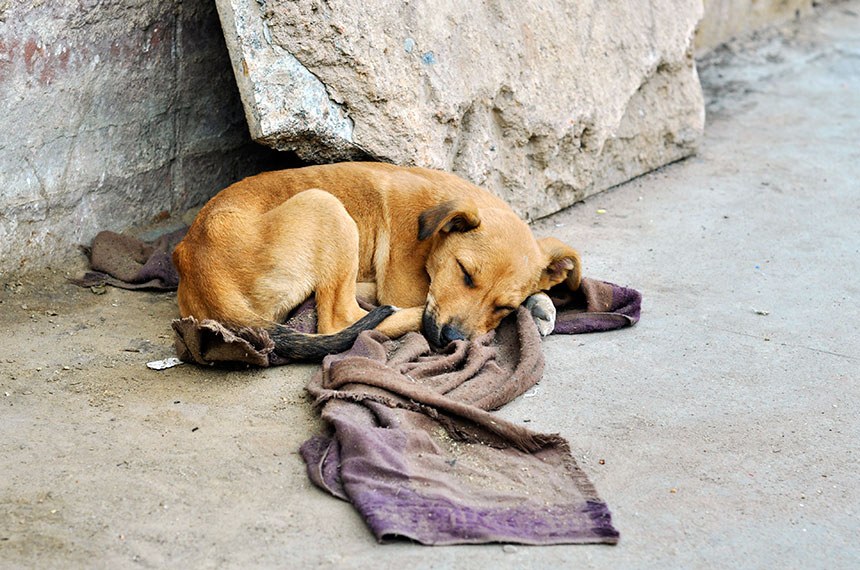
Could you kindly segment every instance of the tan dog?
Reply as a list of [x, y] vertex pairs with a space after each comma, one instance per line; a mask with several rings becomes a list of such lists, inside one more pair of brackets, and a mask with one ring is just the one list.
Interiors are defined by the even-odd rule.
[[[361, 330], [374, 327], [391, 337], [420, 329], [436, 346], [486, 333], [530, 296], [566, 280], [572, 290], [580, 285], [580, 261], [577, 252], [554, 238], [535, 239], [527, 225], [500, 199], [452, 174], [420, 168], [403, 168], [381, 163], [344, 163], [265, 173], [242, 180], [219, 193], [202, 209], [172, 258], [180, 274], [178, 299], [181, 316], [214, 319], [231, 326], [255, 326], [269, 329], [279, 355], [310, 360], [348, 348]], [[316, 296], [319, 335], [303, 335], [276, 324], [311, 294]], [[369, 314], [356, 303], [357, 287], [383, 305]]]

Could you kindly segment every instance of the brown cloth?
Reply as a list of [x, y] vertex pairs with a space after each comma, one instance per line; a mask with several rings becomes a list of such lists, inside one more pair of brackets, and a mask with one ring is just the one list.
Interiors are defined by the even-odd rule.
[[355, 505], [378, 540], [408, 538], [427, 545], [499, 542], [542, 544], [597, 542], [614, 544], [619, 539], [608, 510], [571, 454], [567, 442], [559, 436], [533, 432], [489, 413], [527, 391], [540, 379], [544, 365], [538, 331], [528, 311], [521, 307], [515, 317], [506, 319], [498, 330], [472, 342], [456, 341], [440, 354], [432, 352], [424, 337], [414, 332], [394, 341], [373, 330], [362, 333], [351, 350], [325, 358], [322, 369], [307, 386], [322, 408], [322, 416], [332, 427], [332, 434], [312, 438], [300, 448], [312, 481], [326, 491]]
[[[362, 333], [350, 351], [327, 357], [308, 387], [331, 428], [330, 434], [313, 437], [300, 448], [312, 481], [322, 489], [355, 505], [379, 541], [401, 536], [426, 544], [505, 542], [544, 544], [595, 542], [615, 544], [619, 537], [607, 508], [570, 453], [568, 444], [560, 436], [535, 433], [489, 413], [527, 391], [540, 380], [544, 364], [539, 335], [529, 312], [522, 307], [495, 331], [473, 341], [456, 341], [441, 351], [432, 351], [421, 334], [411, 333], [393, 341], [374, 330]], [[126, 288], [174, 289], [179, 281], [169, 255], [184, 233], [183, 229], [149, 243], [111, 232], [103, 232], [94, 240], [90, 255], [93, 271], [75, 282], [84, 286], [108, 284]], [[274, 354], [272, 341], [262, 329], [230, 330], [216, 322], [186, 318], [173, 321], [176, 349], [180, 359], [205, 365], [272, 366], [289, 362]], [[557, 288], [549, 293], [558, 310], [554, 334], [573, 334], [611, 330], [632, 325], [639, 320], [641, 296], [634, 290], [587, 278], [576, 292]], [[312, 298], [296, 310], [287, 324], [303, 332], [315, 331], [315, 309]]]
[[[524, 393], [541, 379], [544, 363], [540, 337], [529, 311], [522, 306], [495, 331], [473, 341], [456, 341], [441, 351], [432, 351], [422, 335], [413, 332], [393, 341], [375, 330], [362, 333], [350, 351], [325, 358], [322, 369], [308, 385], [332, 431], [305, 442], [301, 450], [313, 483], [335, 496], [353, 503], [379, 541], [402, 536], [426, 544], [505, 542], [540, 544], [596, 542], [615, 544], [620, 536], [612, 525], [610, 512], [571, 455], [567, 442], [558, 436], [532, 432], [489, 413]], [[587, 278], [578, 291], [555, 290], [550, 293], [558, 307], [556, 333], [571, 334], [610, 330], [635, 324], [639, 317], [641, 297], [635, 290]], [[265, 366], [281, 364], [265, 331], [248, 329], [232, 332], [215, 322], [188, 318], [174, 321], [177, 352], [181, 359], [206, 364], [223, 363]], [[310, 300], [294, 313], [291, 325], [306, 332], [313, 331], [313, 304]]]
[[[245, 328], [240, 330], [231, 330], [219, 323], [211, 320], [198, 321], [193, 316], [173, 321], [176, 351], [180, 359], [202, 365], [225, 364], [244, 364], [256, 366], [272, 366], [286, 364], [290, 361], [274, 354], [274, 344], [265, 330]], [[563, 287], [557, 287], [549, 292], [557, 311], [556, 324], [552, 334], [578, 334], [607, 331], [631, 326], [640, 320], [641, 295], [636, 290], [585, 277], [578, 291], [571, 292]], [[315, 305], [312, 297], [295, 310], [284, 324], [302, 332], [315, 332]]]
[[[174, 344], [177, 355], [181, 360], [208, 366], [219, 364], [235, 367], [243, 365], [261, 367], [284, 365], [290, 363], [289, 359], [278, 356], [274, 351], [274, 342], [265, 329], [245, 327], [237, 330], [231, 329], [214, 320], [197, 321], [193, 316], [172, 321], [174, 333]], [[311, 297], [294, 310], [284, 324], [300, 332], [312, 333], [316, 331], [315, 299]]]
[[90, 247], [83, 248], [89, 259], [91, 268], [82, 278], [71, 280], [75, 284], [86, 287], [99, 286], [107, 284], [126, 289], [176, 290], [179, 282], [179, 276], [172, 262], [171, 256], [174, 248], [185, 235], [188, 227], [184, 227], [163, 235], [153, 241], [147, 242], [131, 236], [110, 231], [103, 231], [96, 235]]

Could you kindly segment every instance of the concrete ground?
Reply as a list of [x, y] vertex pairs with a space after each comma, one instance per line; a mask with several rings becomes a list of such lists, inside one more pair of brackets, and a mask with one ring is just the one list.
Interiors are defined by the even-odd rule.
[[146, 369], [144, 362], [172, 355], [169, 321], [176, 315], [175, 295], [108, 290], [103, 296], [65, 284], [61, 272], [14, 279], [4, 275], [0, 301], [0, 567], [189, 568], [232, 567], [449, 568], [860, 568], [860, 449], [860, 332], [860, 144], [860, 1], [837, 3], [798, 25], [712, 54], [701, 71], [709, 102], [709, 126], [699, 155], [606, 193], [536, 224], [538, 234], [554, 234], [582, 248], [588, 274], [637, 287], [644, 295], [644, 314], [637, 327], [612, 333], [545, 339], [547, 369], [539, 387], [503, 409], [500, 415], [542, 431], [561, 432], [610, 507], [623, 538], [618, 546], [504, 547], [500, 545], [437, 548], [403, 543], [377, 545], [351, 507], [311, 487], [296, 449], [321, 426], [302, 389], [314, 366], [229, 372], [182, 366], [161, 372]]

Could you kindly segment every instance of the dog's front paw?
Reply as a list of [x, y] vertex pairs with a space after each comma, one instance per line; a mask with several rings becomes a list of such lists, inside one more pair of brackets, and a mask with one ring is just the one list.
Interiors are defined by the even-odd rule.
[[546, 336], [552, 332], [555, 326], [556, 316], [556, 309], [548, 295], [544, 293], [536, 293], [527, 298], [523, 305], [531, 312], [539, 332], [541, 336]]

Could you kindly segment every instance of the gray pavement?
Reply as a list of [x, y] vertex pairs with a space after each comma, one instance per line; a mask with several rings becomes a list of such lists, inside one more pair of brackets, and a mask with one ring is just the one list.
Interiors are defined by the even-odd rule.
[[62, 284], [62, 274], [47, 274], [6, 282], [0, 299], [0, 509], [0, 567], [301, 568], [860, 568], [860, 467], [858, 463], [860, 379], [860, 134], [860, 1], [834, 4], [797, 26], [712, 54], [701, 71], [709, 102], [709, 123], [699, 155], [592, 198], [536, 224], [537, 234], [555, 235], [582, 249], [587, 274], [638, 288], [644, 297], [642, 321], [634, 328], [611, 333], [545, 339], [547, 369], [540, 385], [498, 413], [540, 431], [561, 432], [609, 506], [622, 536], [619, 546], [503, 547], [499, 545], [433, 548], [404, 543], [377, 545], [351, 507], [319, 492], [308, 483], [295, 449], [321, 427], [302, 389], [314, 366], [228, 372], [184, 366], [157, 373], [143, 367], [145, 361], [171, 355], [169, 321], [175, 314], [175, 296], [111, 290], [100, 296]]

